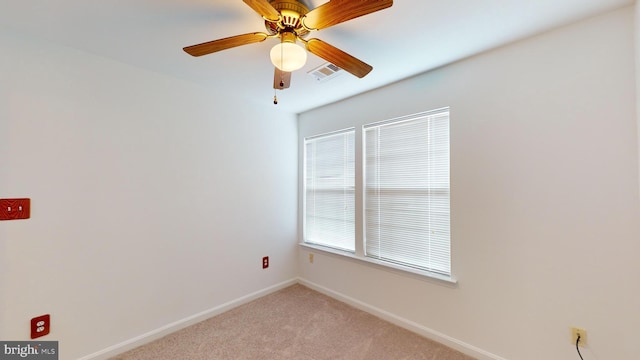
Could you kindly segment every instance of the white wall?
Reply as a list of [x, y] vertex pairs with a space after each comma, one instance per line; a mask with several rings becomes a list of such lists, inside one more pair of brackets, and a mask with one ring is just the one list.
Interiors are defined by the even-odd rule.
[[[635, 7], [635, 38], [636, 60], [636, 100], [636, 104], [638, 136], [638, 144], [639, 160], [640, 158], [640, 3], [636, 0]], [[640, 161], [638, 167], [640, 172]], [[639, 188], [640, 186], [640, 180], [639, 182]]]
[[[6, 296], [4, 295], [5, 283], [5, 277], [7, 270], [5, 266], [6, 249], [5, 245], [6, 233], [5, 228], [0, 221], [0, 338], [4, 334], [5, 322], [7, 311], [5, 304]], [[0, 72], [0, 134], [8, 134], [8, 121], [4, 121], [7, 115], [6, 110], [6, 100], [8, 96], [6, 91], [6, 87], [2, 85], [5, 81], [4, 72]], [[8, 167], [7, 162], [8, 158], [4, 154], [8, 154], [8, 143], [4, 141], [0, 141], [0, 197], [4, 198], [5, 194], [3, 189], [8, 177]], [[0, 67], [4, 68], [6, 66], [4, 57], [0, 57]], [[1, 140], [3, 135], [0, 135]]]
[[[50, 312], [52, 318], [52, 333], [41, 340], [59, 340], [62, 360], [80, 358], [296, 277], [297, 123], [294, 115], [280, 114], [271, 106], [237, 103], [228, 95], [210, 93], [196, 86], [66, 48], [54, 46], [7, 31], [0, 32], [0, 64], [0, 197], [31, 197], [32, 219], [0, 223], [0, 261], [2, 273], [0, 339], [29, 340], [29, 318]], [[262, 271], [261, 257], [270, 255], [271, 267]]]
[[[450, 105], [451, 109], [452, 269], [460, 284], [455, 288], [321, 253], [316, 254], [313, 265], [307, 261], [308, 249], [298, 251], [301, 278], [330, 292], [406, 320], [425, 330], [463, 343], [459, 349], [483, 349], [482, 358], [528, 360], [577, 358], [574, 346], [570, 345], [569, 326], [579, 326], [588, 330], [589, 346], [584, 352], [585, 359], [632, 359], [638, 356], [636, 329], [640, 326], [640, 261], [640, 204], [638, 194], [638, 149], [634, 63], [634, 8], [628, 7], [476, 56], [417, 77], [300, 115], [300, 143], [305, 136]], [[428, 51], [439, 51], [417, 43]]]

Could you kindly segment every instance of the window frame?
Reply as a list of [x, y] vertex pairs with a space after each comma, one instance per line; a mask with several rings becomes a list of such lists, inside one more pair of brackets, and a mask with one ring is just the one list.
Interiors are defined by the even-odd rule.
[[[303, 213], [302, 217], [303, 225], [303, 243], [317, 246], [330, 248], [335, 250], [354, 253], [357, 241], [355, 234], [356, 225], [356, 213], [355, 208], [357, 187], [355, 177], [355, 149], [356, 129], [353, 127], [348, 128], [307, 137], [303, 138], [303, 172], [302, 174], [303, 190], [302, 194], [303, 198]], [[308, 174], [307, 157], [307, 143], [312, 141], [345, 134], [351, 134], [353, 138], [353, 154], [351, 154], [354, 162], [351, 170], [354, 175], [353, 178], [353, 185], [352, 190], [354, 198], [352, 207], [353, 215], [353, 227], [354, 231], [352, 235], [353, 249], [346, 247], [341, 247], [336, 244], [332, 244], [313, 241], [307, 241], [308, 235], [307, 217], [306, 215], [308, 198], [307, 191], [307, 178]]]
[[[362, 163], [363, 177], [361, 184], [363, 192], [363, 239], [365, 256], [402, 266], [440, 274], [447, 277], [451, 277], [450, 197], [450, 108], [442, 108], [363, 125]], [[384, 236], [375, 236], [381, 230], [400, 240], [394, 243]], [[408, 217], [418, 217], [422, 220], [424, 215], [426, 222], [403, 222]], [[430, 140], [425, 142], [416, 137], [418, 133]], [[371, 172], [367, 168], [370, 160], [374, 160]], [[418, 172], [425, 172], [424, 177], [414, 177]], [[379, 201], [388, 202], [386, 206], [380, 206]], [[441, 163], [445, 153], [446, 165]], [[411, 248], [412, 242], [421, 246]], [[401, 164], [407, 159], [413, 159], [408, 163]], [[366, 140], [370, 133], [372, 142]], [[416, 157], [416, 151], [424, 155]], [[370, 156], [369, 149], [375, 153]], [[368, 237], [369, 230], [373, 236]]]
[[[300, 185], [301, 207], [299, 215], [301, 227], [299, 232], [300, 236], [299, 246], [311, 253], [318, 253], [382, 270], [400, 274], [418, 279], [425, 280], [449, 287], [456, 287], [458, 282], [454, 275], [452, 235], [449, 240], [451, 270], [449, 275], [439, 273], [376, 259], [365, 256], [364, 221], [364, 194], [365, 190], [364, 179], [364, 127], [377, 123], [391, 122], [395, 120], [408, 118], [425, 114], [448, 111], [450, 120], [452, 112], [450, 107], [441, 107], [431, 110], [395, 117], [389, 117], [385, 120], [379, 121], [367, 121], [361, 118], [340, 116], [327, 122], [306, 124], [300, 131], [300, 144], [301, 154], [299, 163], [301, 168], [300, 175]], [[355, 252], [342, 250], [305, 242], [305, 181], [305, 139], [346, 130], [345, 125], [352, 125], [355, 132], [355, 212]], [[449, 122], [449, 147], [451, 147], [451, 122]], [[450, 218], [452, 213], [452, 203], [449, 202], [449, 212]], [[448, 187], [451, 191], [451, 180]], [[452, 231], [450, 222], [449, 231]]]

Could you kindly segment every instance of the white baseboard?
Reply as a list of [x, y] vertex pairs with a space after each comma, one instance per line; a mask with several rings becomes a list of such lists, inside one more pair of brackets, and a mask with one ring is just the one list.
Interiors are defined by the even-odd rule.
[[396, 325], [452, 348], [480, 360], [508, 360], [424, 326], [358, 300], [341, 293], [337, 292], [302, 278], [297, 278], [286, 281], [255, 292], [199, 313], [120, 343], [83, 357], [78, 360], [105, 360], [125, 352], [202, 321], [264, 296], [294, 284], [299, 283], [312, 289], [374, 315]]
[[299, 283], [312, 289], [378, 317], [389, 322], [454, 349], [479, 360], [508, 360], [501, 357], [483, 350], [437, 331], [391, 313], [335, 291], [314, 283], [302, 278], [298, 278]]
[[135, 348], [192, 325], [202, 321], [269, 294], [297, 283], [297, 279], [292, 279], [255, 292], [223, 304], [169, 324], [157, 329], [91, 354], [78, 359], [80, 360], [105, 360], [127, 351]]

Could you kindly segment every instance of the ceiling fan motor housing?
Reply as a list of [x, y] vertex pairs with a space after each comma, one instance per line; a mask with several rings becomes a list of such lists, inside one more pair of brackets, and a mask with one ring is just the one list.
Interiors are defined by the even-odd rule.
[[285, 29], [290, 32], [293, 31], [298, 36], [305, 36], [310, 32], [302, 26], [301, 17], [309, 12], [309, 9], [303, 4], [295, 0], [274, 0], [269, 3], [281, 13], [281, 19], [277, 22], [265, 21], [265, 27], [270, 35], [276, 35]]

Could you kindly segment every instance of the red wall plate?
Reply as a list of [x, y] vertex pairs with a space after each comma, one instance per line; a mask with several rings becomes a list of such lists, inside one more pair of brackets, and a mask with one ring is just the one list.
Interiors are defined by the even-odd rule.
[[30, 218], [30, 198], [18, 198], [16, 199], [0, 199], [0, 220], [9, 220], [26, 219]]
[[31, 339], [33, 339], [47, 335], [50, 331], [50, 313], [45, 315], [39, 316], [31, 319]]

